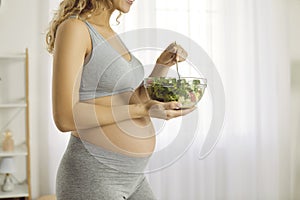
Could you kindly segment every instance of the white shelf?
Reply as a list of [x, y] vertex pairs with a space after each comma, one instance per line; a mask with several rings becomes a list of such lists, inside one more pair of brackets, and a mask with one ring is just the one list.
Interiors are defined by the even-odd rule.
[[[2, 91], [5, 95], [5, 91], [14, 91], [9, 96], [1, 98], [0, 107], [1, 118], [4, 122], [1, 121], [0, 128], [14, 130], [18, 133], [21, 133], [15, 135], [15, 141], [21, 141], [22, 143], [17, 142], [13, 151], [3, 151], [0, 145], [0, 163], [4, 157], [14, 157], [19, 161], [26, 161], [17, 164], [18, 173], [16, 175], [20, 177], [20, 180], [26, 179], [26, 183], [15, 185], [13, 192], [4, 192], [1, 190], [2, 180], [0, 180], [0, 199], [17, 198], [28, 197], [26, 198], [31, 199], [31, 184], [30, 169], [31, 171], [30, 162], [30, 146], [29, 141], [30, 137], [29, 122], [29, 107], [28, 98], [29, 66], [28, 49], [26, 48], [24, 52], [20, 51], [12, 52], [0, 52], [0, 70], [3, 74], [0, 94]], [[18, 116], [21, 112], [22, 116]], [[13, 75], [18, 74], [18, 77]]]
[[28, 155], [27, 149], [25, 144], [20, 144], [22, 145], [15, 146], [15, 147], [14, 151], [3, 151], [1, 146], [0, 150], [0, 157], [4, 157], [17, 156], [24, 156]]
[[[16, 185], [14, 186], [14, 190], [10, 192], [3, 192], [0, 188], [0, 199], [9, 198], [27, 197], [29, 196], [28, 191], [28, 185], [26, 184], [22, 184], [20, 185]], [[2, 185], [0, 186], [1, 188], [2, 186]]]
[[0, 54], [0, 60], [3, 59], [24, 59], [26, 58], [26, 54], [24, 53], [8, 53], [4, 54]]
[[27, 104], [25, 103], [16, 103], [14, 104], [0, 104], [0, 108], [23, 108], [27, 107]]

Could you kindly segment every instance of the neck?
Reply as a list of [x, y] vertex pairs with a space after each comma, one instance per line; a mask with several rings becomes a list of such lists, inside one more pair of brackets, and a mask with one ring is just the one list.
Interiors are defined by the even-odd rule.
[[[112, 9], [110, 10], [102, 10], [99, 12], [95, 12], [97, 13], [88, 20], [88, 21], [98, 26], [109, 27], [110, 27], [110, 18], [114, 10]], [[98, 13], [100, 14], [97, 14]]]

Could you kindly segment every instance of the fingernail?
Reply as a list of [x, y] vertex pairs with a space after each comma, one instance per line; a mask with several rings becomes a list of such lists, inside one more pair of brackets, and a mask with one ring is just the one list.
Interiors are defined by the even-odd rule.
[[177, 103], [177, 107], [179, 108], [183, 106], [182, 105], [181, 103]]

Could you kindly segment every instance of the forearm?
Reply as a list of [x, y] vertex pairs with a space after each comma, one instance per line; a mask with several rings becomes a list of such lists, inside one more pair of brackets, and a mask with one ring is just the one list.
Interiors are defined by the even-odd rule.
[[144, 116], [145, 112], [141, 104], [136, 104], [117, 106], [112, 107], [95, 104], [79, 102], [73, 107], [73, 115], [75, 127], [77, 129], [86, 129], [91, 128], [108, 125], [127, 120], [131, 119], [140, 118]]
[[167, 76], [169, 70], [169, 66], [167, 66], [160, 64], [156, 63], [154, 68], [152, 72], [149, 76], [150, 77], [163, 77]]

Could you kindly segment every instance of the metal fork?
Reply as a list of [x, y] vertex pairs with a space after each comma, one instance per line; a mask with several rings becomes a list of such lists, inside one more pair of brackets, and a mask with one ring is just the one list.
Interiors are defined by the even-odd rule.
[[[175, 56], [175, 61], [177, 73], [179, 80], [180, 78], [180, 76], [178, 68], [178, 62], [177, 55], [177, 51], [176, 49]], [[176, 42], [175, 40], [175, 44], [176, 46]]]

